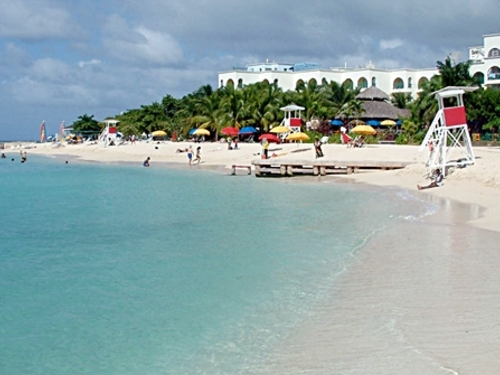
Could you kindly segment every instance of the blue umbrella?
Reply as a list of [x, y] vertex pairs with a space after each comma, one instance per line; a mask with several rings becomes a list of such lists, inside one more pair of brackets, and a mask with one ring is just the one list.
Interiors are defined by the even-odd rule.
[[188, 134], [190, 135], [194, 135], [192, 134], [198, 129], [194, 128], [190, 130]]
[[241, 129], [240, 128], [239, 134], [249, 134], [256, 133], [257, 131], [254, 127], [248, 126], [250, 127], [245, 127]]
[[376, 120], [372, 119], [370, 120], [369, 120], [365, 123], [372, 126], [380, 126], [380, 122]]
[[396, 122], [396, 125], [402, 125], [402, 122], [399, 118]]
[[331, 120], [331, 125], [338, 126], [339, 126], [343, 125], [343, 121], [336, 119]]

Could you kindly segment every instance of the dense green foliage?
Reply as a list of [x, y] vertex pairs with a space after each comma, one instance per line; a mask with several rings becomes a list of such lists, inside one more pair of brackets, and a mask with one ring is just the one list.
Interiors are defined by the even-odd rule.
[[[329, 132], [329, 120], [341, 116], [346, 119], [354, 119], [362, 114], [361, 102], [355, 99], [360, 89], [352, 89], [346, 85], [324, 80], [319, 85], [314, 79], [306, 83], [300, 82], [294, 91], [284, 91], [275, 84], [263, 82], [237, 87], [230, 85], [215, 90], [209, 85], [202, 86], [197, 90], [179, 99], [166, 95], [160, 101], [129, 110], [115, 117], [120, 121], [119, 129], [125, 136], [133, 134], [150, 133], [157, 130], [164, 130], [170, 135], [186, 136], [191, 128], [206, 128], [217, 138], [224, 127], [236, 127], [253, 126], [261, 132], [267, 131], [281, 122], [283, 115], [280, 107], [293, 103], [305, 107], [302, 116], [304, 121], [318, 120], [319, 125], [317, 132], [325, 134]], [[469, 74], [470, 61], [456, 63], [448, 56], [444, 62], [438, 61], [437, 65], [440, 74], [421, 84], [418, 97], [414, 99], [409, 94], [397, 93], [392, 96], [392, 103], [399, 108], [408, 108], [412, 115], [402, 123], [402, 133], [395, 140], [399, 143], [417, 143], [423, 138], [426, 126], [431, 123], [439, 107], [432, 93], [448, 86], [481, 86]], [[473, 132], [490, 131], [498, 131], [500, 127], [500, 91], [489, 88], [467, 93], [465, 99], [468, 110], [468, 120]], [[73, 125], [76, 131], [100, 130], [99, 126], [92, 116], [82, 115]]]

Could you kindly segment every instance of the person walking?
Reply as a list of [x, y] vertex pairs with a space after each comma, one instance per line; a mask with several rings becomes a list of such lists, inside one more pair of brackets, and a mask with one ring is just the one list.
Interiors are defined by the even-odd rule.
[[187, 152], [188, 161], [188, 165], [191, 166], [192, 166], [193, 152], [192, 146], [190, 145]]
[[322, 151], [322, 144], [318, 137], [315, 138], [314, 146], [316, 154], [316, 158], [320, 158], [324, 156], [324, 155]]
[[196, 155], [194, 161], [197, 161], [199, 165], [201, 162], [201, 146], [198, 146], [196, 150]]

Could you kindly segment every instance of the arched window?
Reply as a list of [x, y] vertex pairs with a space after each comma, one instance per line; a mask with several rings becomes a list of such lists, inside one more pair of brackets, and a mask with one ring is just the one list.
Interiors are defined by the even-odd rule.
[[243, 80], [240, 78], [238, 81], [238, 88], [242, 88], [243, 86]]
[[297, 89], [299, 87], [304, 85], [304, 81], [301, 79], [299, 79], [296, 83], [295, 88]]
[[354, 88], [354, 84], [352, 80], [350, 79], [346, 79], [343, 83], [343, 85], [352, 90]]
[[372, 77], [371, 84], [373, 87], [376, 87], [376, 77]]
[[367, 82], [366, 78], [362, 77], [360, 78], [359, 79], [357, 85], [358, 88], [367, 88], [368, 86], [368, 80]]
[[223, 80], [220, 80], [220, 87], [223, 87], [224, 85]]
[[418, 82], [418, 89], [422, 89], [424, 84], [425, 85], [428, 82], [430, 81], [425, 77], [421, 77]]
[[268, 85], [269, 85], [269, 81], [266, 79], [264, 79], [263, 82]]
[[499, 67], [495, 66], [494, 66], [490, 68], [488, 72], [488, 80], [496, 80], [500, 79], [500, 71]]
[[407, 84], [408, 88], [410, 88], [411, 90], [412, 86], [412, 79], [410, 76], [408, 79], [408, 86]]
[[317, 82], [315, 78], [311, 78], [308, 83], [310, 83], [308, 84], [312, 86], [315, 85], [313, 86], [317, 85]]
[[474, 74], [473, 78], [477, 80], [480, 84], [484, 84], [484, 78], [485, 78], [483, 73], [482, 72], [478, 72]]
[[500, 57], [500, 49], [496, 48], [492, 48], [488, 53], [488, 57]]
[[279, 79], [275, 78], [273, 84], [274, 82], [274, 85], [278, 86], [278, 80]]
[[404, 83], [402, 79], [400, 78], [396, 78], [393, 82], [393, 89], [403, 89], [404, 87]]
[[233, 86], [234, 88], [234, 81], [232, 79], [228, 79], [228, 81], [226, 83], [227, 86]]

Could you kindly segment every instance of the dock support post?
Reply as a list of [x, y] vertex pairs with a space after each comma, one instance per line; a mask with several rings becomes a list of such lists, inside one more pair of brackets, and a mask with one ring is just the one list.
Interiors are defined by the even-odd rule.
[[319, 167], [317, 166], [313, 166], [313, 174], [314, 176], [318, 176], [319, 174]]
[[286, 167], [285, 165], [281, 165], [280, 168], [280, 174], [281, 176], [285, 176], [286, 174]]
[[259, 165], [255, 165], [255, 176], [257, 177], [261, 177], [261, 170]]
[[287, 175], [291, 177], [293, 176], [293, 171], [292, 166], [286, 166], [287, 171]]
[[320, 167], [320, 172], [321, 176], [326, 176], [326, 167]]
[[353, 168], [351, 167], [347, 167], [347, 173], [348, 175], [353, 173]]

